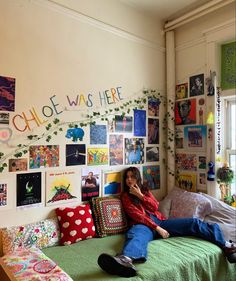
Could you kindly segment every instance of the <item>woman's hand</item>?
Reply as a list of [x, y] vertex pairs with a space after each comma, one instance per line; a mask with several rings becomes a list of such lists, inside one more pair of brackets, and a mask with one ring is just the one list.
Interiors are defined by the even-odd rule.
[[129, 192], [131, 194], [137, 197], [141, 200], [143, 199], [143, 195], [138, 185], [136, 183], [134, 186], [130, 187]]
[[158, 227], [157, 225], [156, 230], [160, 235], [163, 239], [169, 238], [170, 234], [168, 233], [169, 232], [159, 226]]

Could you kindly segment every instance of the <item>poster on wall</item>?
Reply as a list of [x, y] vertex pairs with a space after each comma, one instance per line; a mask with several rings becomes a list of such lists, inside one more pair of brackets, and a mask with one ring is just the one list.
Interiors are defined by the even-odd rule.
[[184, 136], [185, 144], [185, 148], [203, 151], [206, 149], [206, 141], [207, 127], [205, 126], [186, 126], [184, 129]]
[[23, 158], [19, 159], [9, 159], [9, 172], [26, 171], [27, 171], [28, 164], [28, 160], [26, 158]]
[[29, 158], [30, 156], [29, 164], [29, 168], [32, 169], [44, 167], [58, 167], [59, 165], [59, 146], [57, 145], [37, 145], [35, 146], [30, 146], [29, 149]]
[[119, 194], [121, 193], [122, 181], [122, 177], [121, 172], [117, 171], [104, 171], [103, 176], [103, 196], [114, 195]]
[[87, 161], [87, 165], [107, 165], [108, 163], [108, 148], [101, 148], [95, 147], [97, 148], [88, 148], [87, 154], [88, 152]]
[[176, 181], [176, 185], [180, 188], [184, 189], [184, 190], [192, 192], [196, 192], [196, 185], [197, 177], [195, 173], [180, 173], [177, 178]]
[[140, 164], [144, 163], [144, 139], [142, 138], [125, 138], [125, 164]]
[[131, 116], [115, 115], [115, 132], [122, 132], [131, 133], [132, 131], [132, 126], [133, 118]]
[[123, 165], [123, 135], [113, 134], [112, 133], [109, 137], [109, 153], [110, 165]]
[[149, 146], [151, 147], [146, 147], [146, 162], [158, 162], [159, 160], [159, 147]]
[[59, 171], [50, 171], [46, 172], [46, 206], [70, 202], [77, 201], [76, 199], [78, 199], [78, 194], [79, 180], [78, 176], [74, 170], [63, 170]]
[[184, 100], [178, 101], [175, 103], [175, 124], [177, 125], [181, 125], [196, 124], [196, 99], [188, 99]]
[[158, 117], [159, 115], [159, 110], [160, 100], [158, 98], [154, 97], [148, 97], [148, 116], [153, 117]]
[[0, 76], [0, 111], [8, 111], [12, 112], [15, 111], [15, 78]]
[[94, 197], [98, 197], [100, 193], [100, 169], [93, 167], [89, 168], [86, 168], [82, 169], [81, 180], [81, 195], [82, 201], [87, 201]]
[[200, 74], [192, 76], [189, 78], [190, 90], [190, 97], [202, 95], [204, 94], [204, 74]]
[[159, 119], [149, 118], [148, 119], [148, 144], [159, 144]]
[[41, 180], [41, 175], [40, 171], [35, 173], [29, 173], [17, 174], [17, 207], [35, 207], [39, 206], [42, 201]]
[[144, 110], [136, 110], [138, 109], [134, 110], [134, 136], [146, 136], [146, 111]]
[[107, 144], [107, 126], [105, 125], [90, 125], [90, 144]]
[[176, 153], [176, 168], [177, 170], [181, 170], [196, 171], [197, 169], [197, 158], [196, 154], [178, 153]]
[[85, 165], [86, 161], [86, 145], [84, 144], [67, 144], [66, 147], [66, 166], [83, 165]]
[[176, 100], [181, 99], [187, 98], [188, 96], [188, 83], [184, 83], [176, 85]]
[[159, 165], [153, 166], [149, 165], [151, 166], [143, 166], [143, 184], [148, 187], [148, 188], [152, 190], [159, 189], [160, 189], [160, 167]]

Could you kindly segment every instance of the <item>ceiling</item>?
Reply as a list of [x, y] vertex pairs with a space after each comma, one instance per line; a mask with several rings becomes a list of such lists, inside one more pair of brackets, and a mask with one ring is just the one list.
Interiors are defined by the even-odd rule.
[[194, 9], [208, 2], [212, 1], [214, 0], [120, 0], [121, 2], [134, 8], [142, 12], [147, 13], [153, 16], [157, 16], [159, 19], [164, 20], [170, 20]]

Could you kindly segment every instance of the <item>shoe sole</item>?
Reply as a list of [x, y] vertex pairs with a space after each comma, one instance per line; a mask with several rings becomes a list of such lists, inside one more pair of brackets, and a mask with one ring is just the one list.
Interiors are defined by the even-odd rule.
[[101, 254], [98, 259], [98, 265], [106, 272], [112, 275], [117, 275], [123, 277], [132, 277], [136, 275], [136, 270], [133, 268], [124, 266], [117, 262], [114, 257], [107, 254]]

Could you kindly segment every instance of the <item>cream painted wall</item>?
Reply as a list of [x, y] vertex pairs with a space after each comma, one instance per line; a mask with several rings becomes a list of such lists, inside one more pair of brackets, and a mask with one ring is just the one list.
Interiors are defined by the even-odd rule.
[[[50, 98], [55, 95], [54, 101], [58, 104], [57, 111], [63, 111], [68, 105], [66, 96], [74, 97], [79, 94], [92, 94], [94, 99], [94, 106], [91, 110], [103, 110], [104, 106], [99, 105], [98, 92], [117, 87], [122, 87], [121, 94], [124, 100], [133, 97], [145, 87], [165, 90], [165, 59], [164, 36], [160, 31], [160, 22], [141, 15], [113, 0], [78, 1], [16, 0], [0, 0], [0, 8], [1, 12], [0, 23], [1, 50], [0, 55], [0, 75], [16, 78], [16, 91], [15, 112], [10, 112], [10, 120], [16, 114], [24, 113], [29, 116], [29, 112], [33, 107], [39, 116], [44, 120], [42, 113], [42, 106], [52, 106]], [[16, 209], [16, 173], [5, 172], [0, 175], [0, 179], [8, 179], [9, 185], [10, 209], [0, 211], [0, 227], [22, 224], [36, 221], [53, 215], [55, 207], [41, 207], [22, 210]], [[12, 151], [18, 143], [24, 143], [26, 136], [33, 133], [39, 134], [45, 131], [43, 126], [32, 130], [22, 133], [14, 129], [11, 122], [9, 127], [13, 128], [13, 135], [9, 143], [10, 147], [6, 144], [0, 144], [5, 154]], [[76, 111], [64, 112], [57, 116], [63, 121], [81, 120], [86, 112], [86, 107], [78, 107]], [[61, 144], [60, 157], [61, 166], [58, 170], [65, 168], [65, 143], [73, 143], [65, 138], [65, 131], [53, 139], [50, 144]], [[161, 162], [165, 154], [161, 147], [163, 139], [161, 134], [160, 144], [161, 190], [157, 192], [160, 199], [166, 192], [165, 170]], [[28, 172], [42, 172], [43, 205], [45, 202], [45, 172], [51, 168], [29, 170]], [[79, 12], [57, 5], [54, 1], [72, 7]], [[73, 166], [69, 169], [77, 168], [79, 176], [81, 166]], [[87, 135], [84, 143], [89, 144]], [[44, 140], [37, 144], [47, 144]], [[100, 169], [108, 169], [104, 166]], [[124, 166], [118, 168], [123, 170]]]

